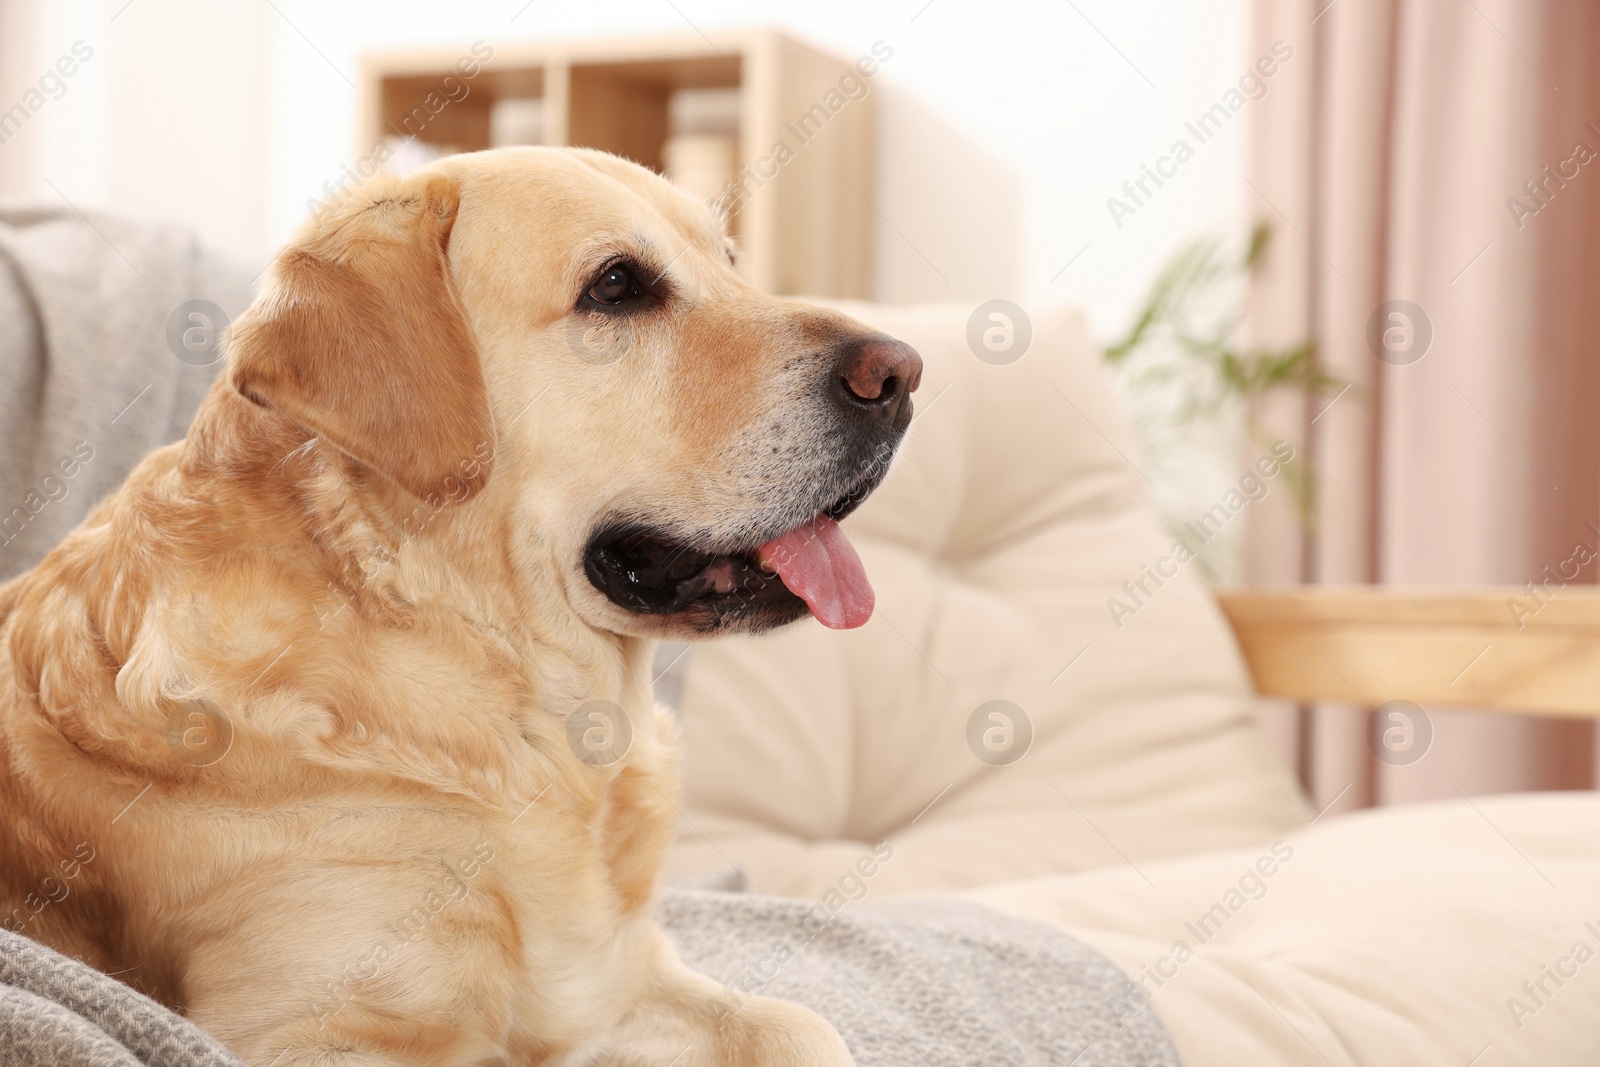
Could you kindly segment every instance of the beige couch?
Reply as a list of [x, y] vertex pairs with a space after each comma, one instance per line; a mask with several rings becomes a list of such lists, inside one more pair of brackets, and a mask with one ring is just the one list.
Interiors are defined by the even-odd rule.
[[894, 851], [867, 886], [871, 896], [960, 894], [1066, 930], [1118, 962], [1138, 987], [1117, 1011], [1156, 1011], [1190, 1065], [1421, 1065], [1596, 1064], [1600, 1049], [1600, 797], [1590, 794], [1503, 797], [1313, 819], [1290, 774], [1264, 743], [1239, 650], [1212, 597], [1187, 567], [1147, 588], [1135, 613], [1114, 620], [1107, 604], [1173, 548], [1148, 502], [1130, 431], [1076, 314], [1063, 308], [1033, 318], [1033, 344], [1019, 361], [998, 367], [978, 360], [966, 345], [968, 307], [905, 309], [846, 304], [847, 310], [916, 346], [928, 365], [906, 451], [885, 487], [847, 524], [878, 590], [878, 613], [863, 630], [835, 634], [809, 621], [772, 635], [699, 646], [688, 661], [681, 714], [688, 745], [682, 830], [672, 869], [682, 876], [738, 865], [758, 891], [824, 898], [871, 845], [887, 839]]

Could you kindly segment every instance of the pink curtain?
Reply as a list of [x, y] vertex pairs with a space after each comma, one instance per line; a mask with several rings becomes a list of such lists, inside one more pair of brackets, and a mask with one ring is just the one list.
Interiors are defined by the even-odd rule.
[[[1305, 445], [1319, 494], [1317, 521], [1308, 531], [1286, 507], [1256, 513], [1249, 536], [1247, 570], [1255, 583], [1379, 583], [1412, 586], [1518, 585], [1577, 570], [1577, 582], [1594, 582], [1600, 542], [1600, 359], [1595, 328], [1600, 299], [1600, 6], [1550, 0], [1257, 0], [1250, 29], [1252, 58], [1284, 40], [1295, 50], [1262, 100], [1252, 104], [1248, 175], [1253, 214], [1275, 225], [1274, 250], [1252, 289], [1251, 331], [1260, 343], [1314, 337], [1325, 368], [1352, 386], [1343, 395], [1266, 401], [1259, 415], [1279, 433]], [[1367, 740], [1367, 708], [1327, 705], [1273, 710], [1277, 728], [1318, 805], [1348, 807], [1527, 789], [1593, 787], [1595, 742], [1591, 725], [1427, 708], [1433, 739], [1420, 760], [1380, 759]]]

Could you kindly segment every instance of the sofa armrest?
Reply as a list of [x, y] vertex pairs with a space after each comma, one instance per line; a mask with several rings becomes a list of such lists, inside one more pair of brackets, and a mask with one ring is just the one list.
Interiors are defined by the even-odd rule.
[[1373, 704], [1398, 699], [1516, 713], [1570, 717], [1600, 717], [1600, 586], [1555, 588], [1486, 587], [1462, 590], [1423, 590], [1368, 586], [1271, 587], [1222, 590], [1217, 597], [1233, 628], [1259, 693], [1266, 696]]

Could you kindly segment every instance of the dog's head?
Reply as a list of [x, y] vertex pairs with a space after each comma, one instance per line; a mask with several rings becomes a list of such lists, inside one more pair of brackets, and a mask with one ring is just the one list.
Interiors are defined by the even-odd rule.
[[872, 613], [872, 595], [858, 558], [836, 524], [880, 482], [909, 421], [922, 364], [911, 348], [831, 311], [765, 296], [739, 278], [717, 215], [641, 166], [585, 150], [513, 149], [452, 157], [409, 179], [374, 183], [309, 226], [280, 257], [268, 290], [234, 332], [230, 382], [245, 397], [275, 411], [409, 494], [434, 504], [489, 511], [529, 595], [559, 595], [588, 626], [636, 637], [763, 630], [812, 612], [829, 627], [860, 626]]

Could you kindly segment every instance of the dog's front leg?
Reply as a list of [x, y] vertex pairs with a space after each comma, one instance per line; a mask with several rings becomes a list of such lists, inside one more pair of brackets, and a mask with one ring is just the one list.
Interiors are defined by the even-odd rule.
[[650, 977], [620, 1023], [591, 1062], [596, 1067], [853, 1067], [854, 1062], [844, 1041], [826, 1020], [800, 1005], [764, 996], [744, 997], [685, 967], [664, 935], [657, 933], [659, 941], [653, 957]]

